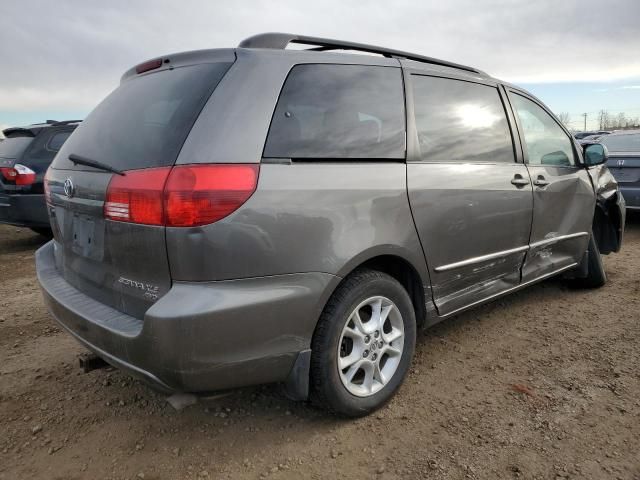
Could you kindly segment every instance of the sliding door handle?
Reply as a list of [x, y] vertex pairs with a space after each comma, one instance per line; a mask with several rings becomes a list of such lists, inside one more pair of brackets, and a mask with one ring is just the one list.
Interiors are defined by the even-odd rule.
[[523, 178], [520, 174], [516, 174], [512, 180], [511, 179], [511, 184], [512, 184], [518, 187], [523, 187], [529, 185], [530, 183], [529, 179], [527, 179]]

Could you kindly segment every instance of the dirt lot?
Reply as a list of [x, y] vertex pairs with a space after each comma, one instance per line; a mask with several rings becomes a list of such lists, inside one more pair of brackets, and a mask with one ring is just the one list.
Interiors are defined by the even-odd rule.
[[605, 259], [610, 283], [599, 291], [570, 290], [559, 281], [549, 281], [434, 327], [419, 338], [415, 362], [404, 386], [389, 406], [368, 418], [352, 421], [331, 417], [306, 405], [288, 402], [275, 387], [250, 388], [175, 412], [161, 396], [116, 370], [97, 370], [85, 375], [77, 368], [77, 356], [84, 350], [57, 327], [44, 309], [34, 274], [33, 253], [45, 240], [27, 230], [0, 226], [0, 479], [89, 479], [337, 478], [419, 478], [452, 479], [539, 478], [640, 479], [640, 216], [630, 218], [623, 252]]

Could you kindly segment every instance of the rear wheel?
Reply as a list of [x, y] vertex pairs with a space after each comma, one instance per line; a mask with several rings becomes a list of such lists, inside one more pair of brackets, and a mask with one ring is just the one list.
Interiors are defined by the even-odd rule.
[[606, 284], [607, 278], [601, 255], [593, 234], [591, 234], [587, 251], [588, 273], [585, 278], [574, 279], [574, 283], [577, 287], [584, 288], [598, 288], [603, 286]]
[[363, 270], [354, 273], [341, 285], [328, 302], [319, 321], [312, 343], [311, 374], [311, 398], [317, 404], [334, 412], [349, 416], [365, 415], [385, 404], [394, 394], [402, 382], [410, 365], [415, 346], [416, 330], [415, 314], [409, 295], [399, 282], [389, 275], [374, 270]]

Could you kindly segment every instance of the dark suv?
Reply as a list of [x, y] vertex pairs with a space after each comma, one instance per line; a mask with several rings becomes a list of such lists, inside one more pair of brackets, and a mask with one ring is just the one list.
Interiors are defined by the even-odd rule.
[[[150, 60], [124, 73], [120, 86], [91, 113], [57, 155], [47, 174], [49, 212], [55, 239], [37, 251], [37, 270], [47, 306], [61, 325], [97, 355], [167, 391], [209, 391], [270, 382], [284, 382], [291, 397], [313, 401], [347, 415], [362, 415], [382, 405], [398, 389], [411, 362], [418, 329], [551, 276], [564, 274], [581, 286], [598, 287], [607, 280], [600, 256], [621, 248], [625, 205], [605, 165], [606, 149], [597, 143], [580, 150], [564, 127], [539, 100], [474, 68], [414, 54], [360, 44], [285, 34], [262, 34], [243, 41], [239, 48], [189, 52]], [[286, 50], [288, 43], [308, 44], [309, 50]], [[330, 50], [353, 50], [377, 55], [349, 54]]]
[[7, 128], [3, 132], [6, 139], [0, 143], [0, 223], [28, 227], [40, 234], [51, 235], [44, 195], [43, 180], [47, 169], [58, 151], [77, 126], [80, 120], [70, 121], [49, 121], [24, 127]]

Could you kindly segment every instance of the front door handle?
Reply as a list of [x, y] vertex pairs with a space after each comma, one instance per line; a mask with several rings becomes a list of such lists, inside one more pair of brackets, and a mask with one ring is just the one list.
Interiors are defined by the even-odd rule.
[[540, 175], [534, 180], [533, 184], [539, 187], [546, 187], [550, 182], [545, 179], [544, 176]]
[[512, 184], [518, 187], [523, 187], [529, 185], [530, 183], [529, 179], [527, 179], [523, 178], [520, 174], [516, 174], [512, 180], [511, 181]]

